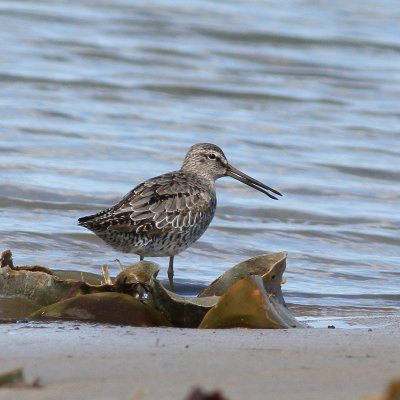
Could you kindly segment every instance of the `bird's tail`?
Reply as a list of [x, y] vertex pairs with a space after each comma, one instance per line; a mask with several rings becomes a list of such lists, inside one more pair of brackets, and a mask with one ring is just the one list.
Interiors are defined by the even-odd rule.
[[103, 217], [107, 216], [112, 210], [112, 208], [110, 208], [102, 211], [98, 213], [87, 216], [82, 217], [78, 219], [78, 225], [85, 227], [90, 229], [94, 227], [99, 220]]
[[78, 219], [78, 225], [86, 227], [88, 227], [89, 224], [90, 226], [90, 221], [91, 221], [96, 217], [95, 213], [94, 215], [85, 216]]

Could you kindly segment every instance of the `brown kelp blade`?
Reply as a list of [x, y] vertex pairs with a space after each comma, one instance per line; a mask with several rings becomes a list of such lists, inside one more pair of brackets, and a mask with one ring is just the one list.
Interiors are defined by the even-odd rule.
[[263, 280], [268, 291], [273, 291], [282, 303], [284, 303], [283, 297], [281, 293], [281, 284], [286, 266], [287, 252], [279, 252], [277, 253], [263, 254], [244, 261], [231, 268], [214, 281], [209, 286], [199, 293], [198, 297], [217, 296], [221, 296], [238, 280], [245, 277], [253, 275], [258, 275], [263, 277]]
[[135, 296], [139, 299], [143, 299], [148, 293], [150, 289], [150, 281], [155, 277], [156, 277], [160, 269], [159, 265], [153, 262], [147, 261], [141, 261], [130, 265], [125, 268], [116, 276], [114, 284], [117, 291]]
[[123, 268], [121, 272], [117, 275], [115, 279], [119, 284], [126, 283], [140, 282], [141, 283], [149, 283], [152, 278], [157, 276], [157, 275], [160, 270], [160, 265], [154, 262], [148, 261], [141, 261], [129, 265]]
[[278, 302], [274, 296], [267, 293], [264, 287], [263, 281], [260, 276], [248, 276], [238, 280], [226, 291], [217, 304], [207, 313], [198, 328], [218, 329], [219, 328], [244, 328], [267, 329], [282, 329], [293, 328], [302, 326], [291, 314], [287, 308]]
[[101, 323], [147, 327], [162, 326], [172, 326], [169, 322], [160, 312], [131, 296], [120, 293], [97, 293], [92, 294], [77, 296], [73, 298], [61, 301], [46, 307], [40, 309], [30, 316], [30, 319], [37, 320], [77, 320], [86, 322]]
[[39, 266], [27, 266], [17, 267], [13, 265], [11, 251], [7, 250], [0, 254], [0, 295], [0, 319], [22, 319], [27, 317], [35, 310], [62, 300], [80, 295], [108, 292], [116, 292], [127, 293], [141, 299], [147, 290], [146, 286], [152, 277], [156, 275], [159, 269], [158, 264], [144, 261], [130, 265], [121, 271], [112, 284], [103, 284], [102, 276], [85, 272], [52, 270]]
[[[213, 322], [215, 327], [241, 326], [252, 327], [285, 327], [300, 326], [285, 305], [281, 289], [281, 284], [286, 264], [286, 253], [267, 254], [251, 258], [231, 268], [200, 293], [199, 297], [183, 297], [168, 290], [155, 277], [159, 270], [159, 266], [153, 262], [143, 261], [130, 265], [122, 270], [114, 280], [109, 280], [107, 284], [98, 284], [102, 281], [101, 276], [73, 271], [53, 271], [40, 266], [14, 267], [10, 251], [1, 254], [0, 283], [0, 311], [0, 318], [5, 321], [10, 320], [23, 319], [32, 314], [34, 318], [57, 319], [76, 319], [81, 321], [114, 323], [141, 326], [172, 326], [194, 328], [200, 324], [204, 325], [209, 317], [217, 314], [219, 323]], [[231, 304], [239, 304], [232, 308], [243, 315], [245, 323], [241, 324], [240, 314], [232, 323], [220, 316], [221, 306], [227, 303], [227, 298]], [[121, 315], [119, 310], [126, 310], [127, 315]], [[34, 312], [43, 306], [48, 306], [38, 311]]]
[[172, 292], [165, 288], [160, 281], [153, 279], [150, 284], [152, 289], [149, 293], [148, 302], [155, 308], [164, 314], [169, 321], [176, 327], [196, 328], [200, 323], [205, 315], [211, 308], [217, 304], [219, 297], [215, 296], [198, 298], [196, 297], [185, 297]]
[[25, 378], [24, 373], [22, 368], [14, 368], [16, 369], [9, 370], [5, 372], [0, 373], [0, 388], [26, 389], [35, 388], [40, 388], [41, 386], [39, 379], [35, 379], [32, 383], [28, 383]]
[[13, 269], [8, 266], [0, 269], [0, 291], [3, 297], [22, 297], [38, 306], [48, 305], [56, 302], [63, 298], [70, 289], [76, 285], [76, 280], [60, 279], [54, 275], [49, 273], [35, 270], [31, 270], [27, 268], [23, 269]]

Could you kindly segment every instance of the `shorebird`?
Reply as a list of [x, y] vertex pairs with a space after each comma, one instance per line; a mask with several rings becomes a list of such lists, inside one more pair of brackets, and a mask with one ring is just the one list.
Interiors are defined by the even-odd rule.
[[214, 144], [202, 143], [193, 145], [186, 154], [180, 170], [167, 173], [145, 181], [137, 186], [124, 196], [119, 203], [94, 215], [86, 216], [79, 219], [79, 225], [89, 229], [111, 246], [118, 251], [129, 252], [139, 255], [141, 260], [147, 257], [169, 256], [168, 277], [172, 289], [173, 283], [173, 266], [174, 256], [185, 250], [201, 237], [208, 227], [214, 216], [217, 203], [215, 188], [215, 180], [225, 176], [229, 176], [259, 191], [276, 200], [280, 193], [233, 167], [228, 161], [222, 150]]

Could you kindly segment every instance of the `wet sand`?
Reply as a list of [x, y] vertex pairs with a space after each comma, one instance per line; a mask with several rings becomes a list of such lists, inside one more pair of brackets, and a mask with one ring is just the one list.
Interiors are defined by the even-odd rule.
[[43, 389], [0, 389], [0, 399], [102, 399], [112, 400], [151, 399], [182, 400], [193, 386], [200, 386], [210, 390], [220, 388], [229, 400], [250, 399], [295, 399], [314, 400], [364, 399], [368, 396], [381, 393], [390, 379], [400, 377], [400, 316], [392, 316], [383, 323], [382, 319], [368, 321], [369, 328], [349, 329], [314, 328], [299, 330], [201, 330], [156, 328], [139, 328], [81, 324], [71, 322], [43, 324], [24, 323], [0, 325], [0, 372], [23, 365], [28, 382], [39, 377], [43, 385]]

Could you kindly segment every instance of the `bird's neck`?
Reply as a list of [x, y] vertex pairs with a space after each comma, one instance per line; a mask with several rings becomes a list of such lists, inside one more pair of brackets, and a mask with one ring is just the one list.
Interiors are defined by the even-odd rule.
[[214, 177], [207, 173], [208, 171], [201, 170], [195, 171], [189, 168], [187, 169], [182, 166], [181, 171], [185, 173], [191, 180], [199, 182], [211, 191], [214, 191], [215, 181]]

